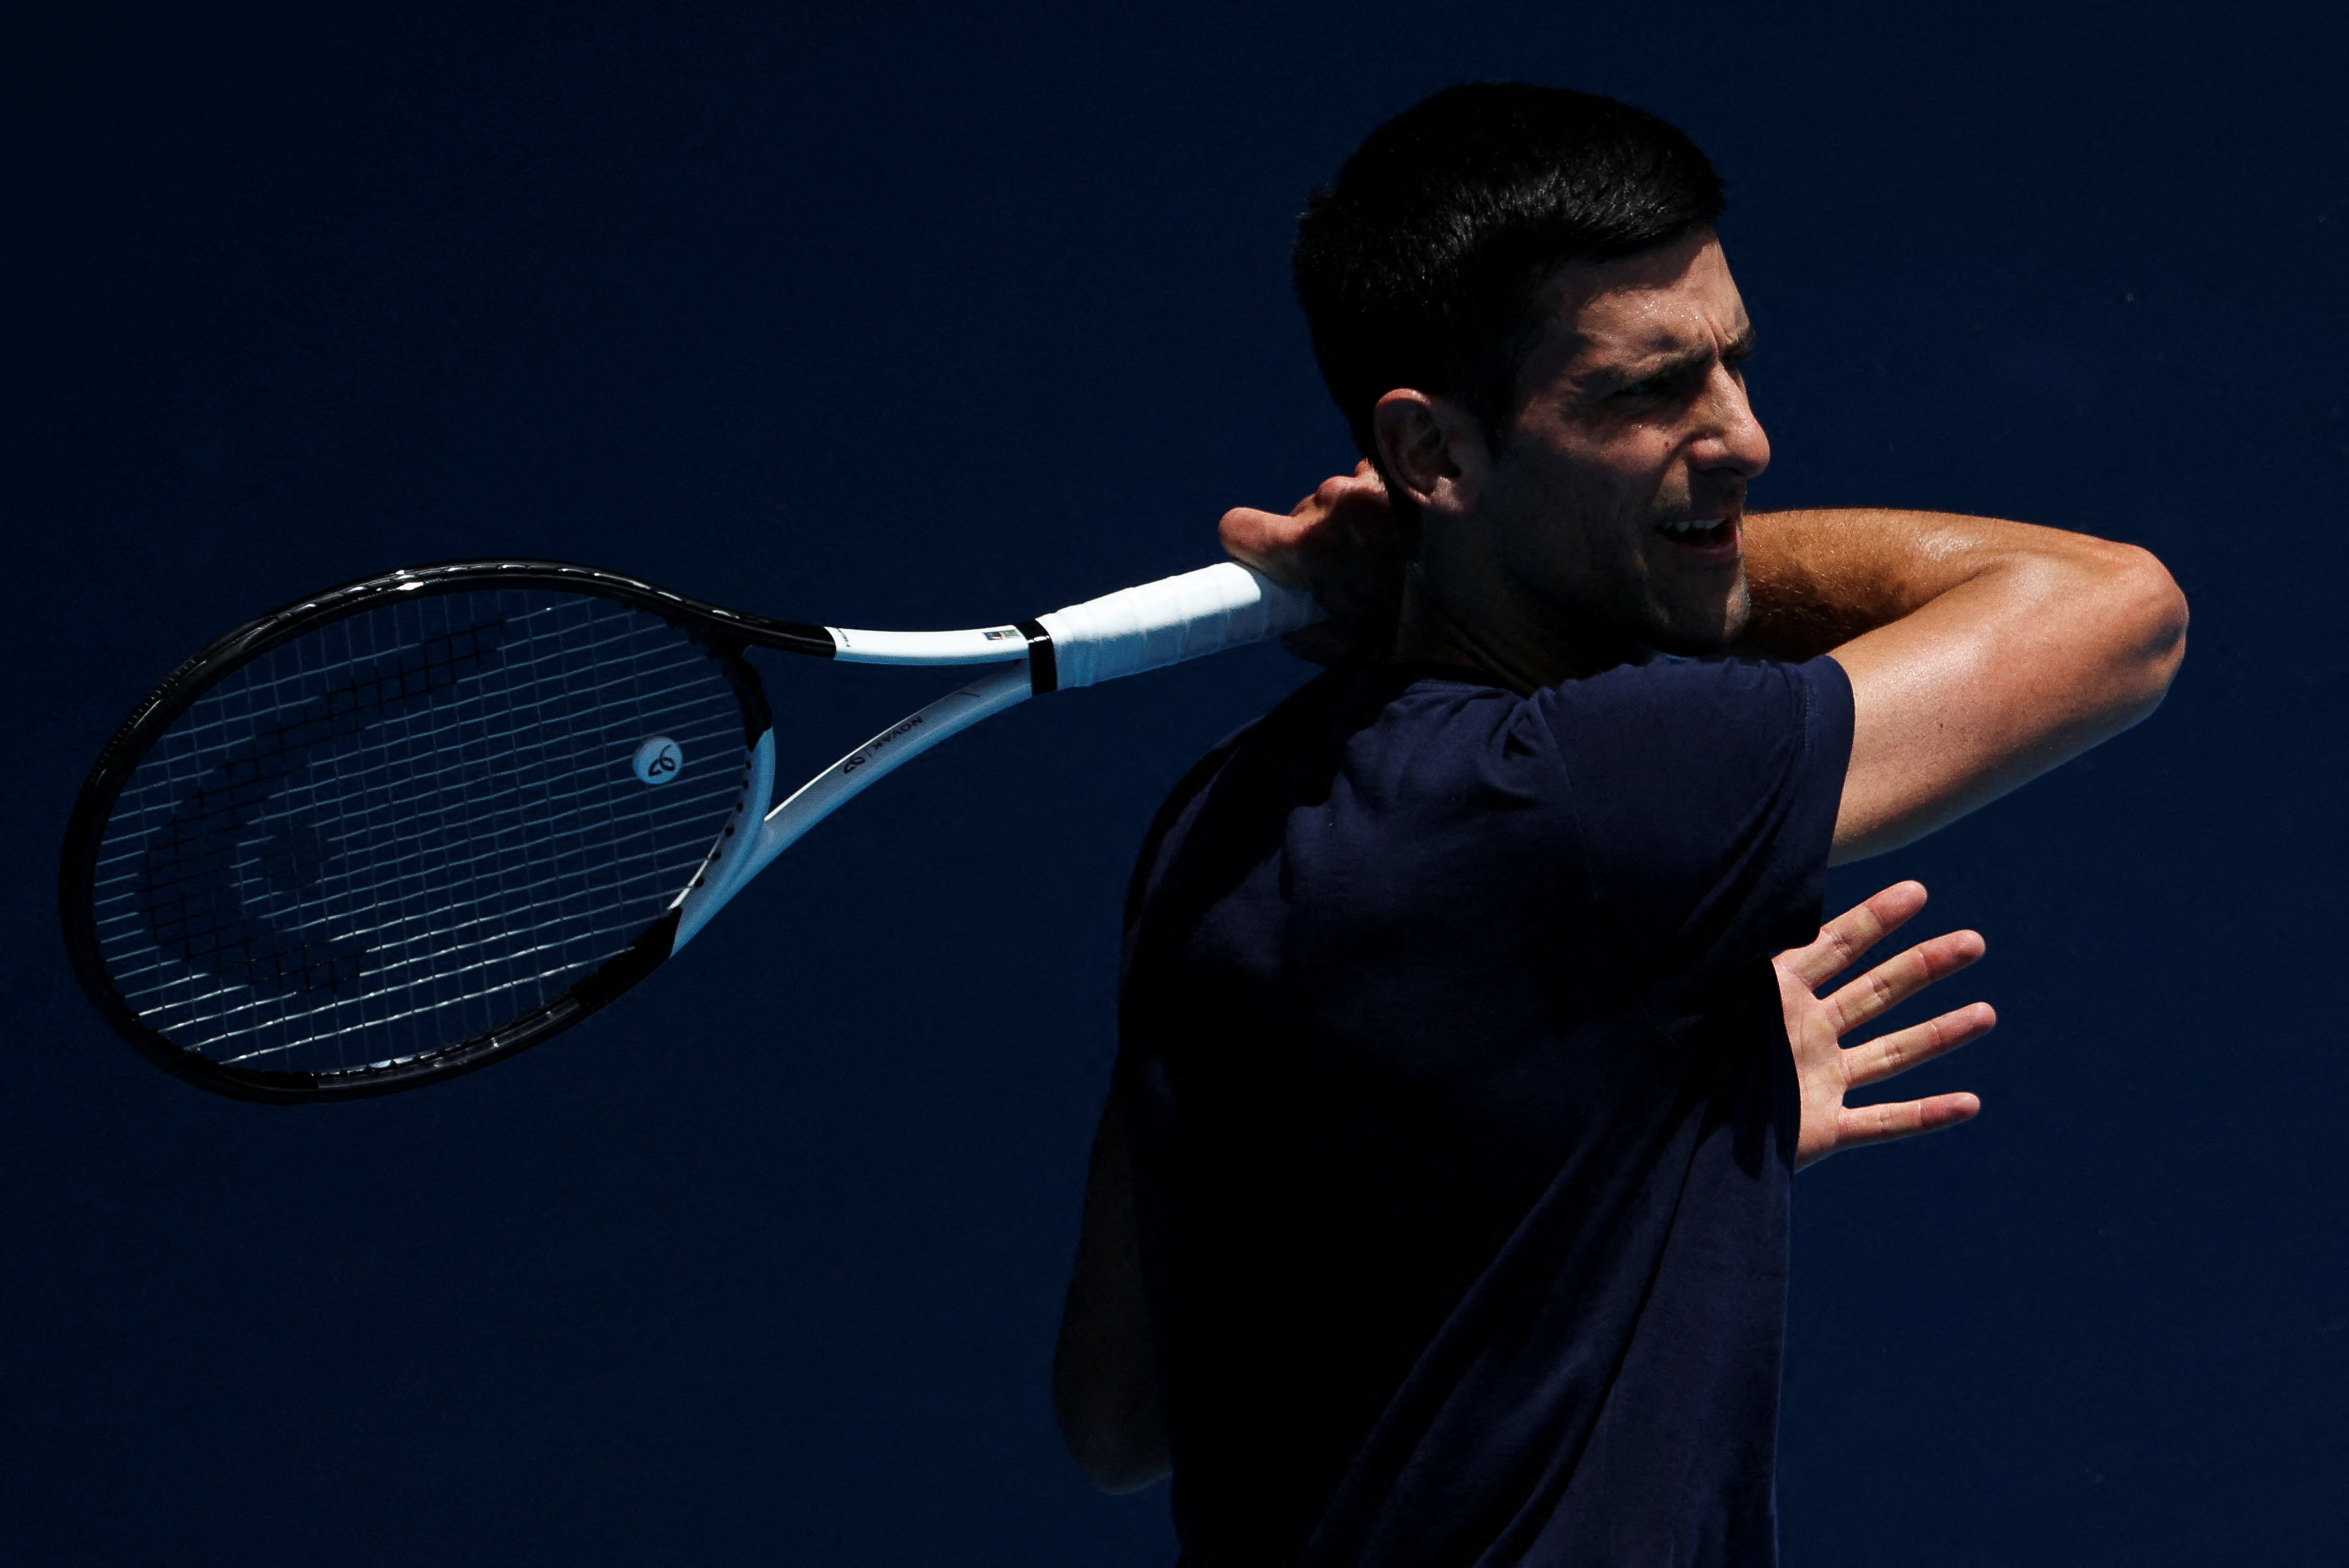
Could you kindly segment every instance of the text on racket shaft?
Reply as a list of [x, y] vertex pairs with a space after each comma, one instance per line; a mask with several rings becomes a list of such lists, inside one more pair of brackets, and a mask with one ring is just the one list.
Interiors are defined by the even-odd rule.
[[847, 758], [840, 765], [841, 774], [847, 775], [872, 759], [874, 754], [926, 722], [926, 715], [916, 714], [906, 718]]

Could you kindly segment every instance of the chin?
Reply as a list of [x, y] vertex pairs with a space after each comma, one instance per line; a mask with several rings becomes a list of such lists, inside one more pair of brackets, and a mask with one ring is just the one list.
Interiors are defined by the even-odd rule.
[[1743, 582], [1729, 603], [1658, 614], [1645, 642], [1660, 652], [1683, 656], [1713, 656], [1729, 652], [1744, 634], [1750, 618], [1750, 602]]

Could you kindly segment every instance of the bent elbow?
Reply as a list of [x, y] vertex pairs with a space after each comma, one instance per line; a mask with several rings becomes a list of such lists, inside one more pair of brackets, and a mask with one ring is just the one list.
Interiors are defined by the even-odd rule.
[[2164, 564], [2149, 552], [2135, 546], [2119, 545], [2121, 583], [2116, 584], [2122, 609], [2120, 657], [2127, 672], [2123, 686], [2124, 727], [2147, 717], [2160, 705], [2185, 655], [2189, 618], [2189, 602]]

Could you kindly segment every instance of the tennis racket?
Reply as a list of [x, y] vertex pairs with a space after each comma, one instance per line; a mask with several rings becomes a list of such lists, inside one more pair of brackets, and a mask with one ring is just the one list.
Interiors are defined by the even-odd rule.
[[[64, 933], [80, 984], [114, 1028], [152, 1062], [200, 1087], [250, 1100], [309, 1103], [405, 1090], [483, 1067], [576, 1025], [675, 955], [761, 869], [843, 802], [922, 751], [1035, 695], [1133, 675], [1296, 629], [1319, 615], [1309, 597], [1226, 562], [1007, 625], [896, 634], [799, 624], [736, 613], [591, 567], [533, 561], [475, 561], [394, 572], [314, 594], [228, 634], [188, 660], [140, 703], [102, 752], [72, 812], [60, 871]], [[880, 732], [777, 802], [774, 736], [751, 646], [858, 664], [999, 666]]]

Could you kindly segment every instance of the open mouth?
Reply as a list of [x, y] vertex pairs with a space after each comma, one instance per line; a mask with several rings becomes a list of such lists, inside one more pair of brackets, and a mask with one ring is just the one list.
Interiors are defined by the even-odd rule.
[[1674, 544], [1700, 554], [1713, 556], [1733, 556], [1738, 552], [1741, 541], [1738, 516], [1733, 514], [1726, 517], [1682, 520], [1658, 524], [1659, 531]]

